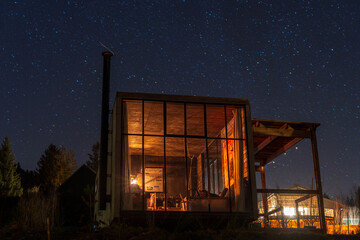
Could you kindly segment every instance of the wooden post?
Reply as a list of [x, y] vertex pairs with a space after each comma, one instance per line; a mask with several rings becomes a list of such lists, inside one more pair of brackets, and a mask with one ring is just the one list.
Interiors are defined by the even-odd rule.
[[[262, 193], [262, 198], [264, 214], [264, 227], [266, 227], [268, 222], [268, 208], [267, 195], [266, 193]], [[263, 163], [260, 168], [261, 178], [262, 189], [266, 189], [266, 186], [265, 171]]]
[[47, 234], [47, 239], [50, 240], [50, 221], [48, 216], [46, 219]]
[[[300, 228], [300, 219], [298, 210], [298, 206], [299, 202], [301, 202], [307, 200], [309, 198], [313, 199], [312, 198], [312, 196], [315, 194], [310, 194], [306, 195], [295, 200], [296, 207], [297, 221], [297, 228]], [[310, 217], [311, 219], [311, 214]]]
[[339, 234], [341, 234], [342, 230], [342, 221], [343, 223], [342, 218], [342, 214], [343, 208], [340, 208], [340, 219], [339, 228], [340, 226]]
[[313, 162], [315, 177], [315, 181], [318, 199], [319, 218], [320, 222], [320, 226], [322, 230], [323, 234], [327, 233], [326, 232], [326, 224], [325, 219], [324, 208], [323, 197], [321, 180], [320, 173], [319, 159], [318, 152], [316, 134], [315, 130], [315, 126], [314, 125], [311, 129], [311, 140], [312, 150]]
[[284, 209], [282, 205], [281, 208], [281, 216], [282, 228], [285, 228], [285, 224]]
[[298, 207], [298, 203], [296, 202], [295, 201], [296, 206], [296, 210], [297, 220], [297, 227], [299, 230], [300, 226], [300, 220]]
[[349, 231], [350, 220], [349, 217], [349, 209], [347, 209], [347, 220], [348, 232], [348, 236], [350, 234]]

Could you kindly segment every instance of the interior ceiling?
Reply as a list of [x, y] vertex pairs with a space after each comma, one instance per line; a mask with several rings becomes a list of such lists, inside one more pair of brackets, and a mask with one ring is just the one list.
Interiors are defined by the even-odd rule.
[[[263, 135], [253, 135], [253, 142], [255, 161], [266, 164], [289, 149], [297, 143], [303, 138], [285, 137], [278, 137]], [[164, 123], [163, 114], [163, 104], [160, 102], [145, 102], [144, 120], [145, 124], [145, 134], [157, 134], [162, 135]], [[203, 105], [195, 104], [187, 107], [186, 115], [187, 123], [187, 135], [204, 136], [204, 118]], [[175, 134], [184, 135], [184, 104], [168, 104], [166, 110], [167, 114], [167, 132], [170, 134]], [[225, 125], [224, 116], [224, 110], [223, 106], [216, 106], [208, 105], [207, 109], [207, 132], [209, 137], [214, 137], [218, 136]], [[137, 134], [141, 134], [142, 130], [142, 103], [139, 101], [126, 104], [128, 123], [128, 133]], [[266, 120], [252, 119], [252, 125], [255, 126], [261, 122], [261, 127], [281, 129], [290, 127], [302, 131], [308, 131], [310, 128], [310, 123], [289, 122], [272, 120]], [[164, 141], [164, 137], [145, 136], [144, 150], [146, 155], [159, 156], [164, 156], [164, 151], [163, 147]], [[166, 156], [179, 157], [183, 157], [185, 149], [184, 139], [180, 138], [167, 138], [166, 148]], [[205, 150], [205, 139], [187, 139], [188, 156], [197, 156]], [[129, 136], [128, 141], [130, 148], [131, 154], [138, 155], [142, 154], [141, 136]], [[227, 123], [233, 118], [232, 108], [227, 108]]]
[[[164, 126], [163, 109], [163, 104], [160, 102], [144, 102], [144, 130], [146, 134], [162, 135]], [[204, 112], [202, 104], [189, 104], [186, 109], [187, 129], [187, 134], [195, 136], [205, 136], [204, 127]], [[168, 103], [166, 108], [167, 122], [167, 132], [170, 134], [184, 135], [184, 105], [177, 103]], [[208, 137], [218, 137], [221, 131], [225, 126], [225, 113], [223, 105], [212, 105], [207, 107], [207, 133]], [[141, 134], [142, 130], [142, 105], [141, 101], [132, 101], [126, 103], [127, 116], [128, 120], [128, 125], [127, 130], [129, 134]], [[145, 136], [144, 152], [148, 155], [159, 156], [164, 155], [163, 143], [164, 139], [161, 137], [155, 137]], [[187, 139], [188, 155], [192, 155], [196, 156], [203, 152], [206, 144], [204, 139]], [[167, 143], [166, 156], [184, 156], [185, 140], [181, 140], [175, 144]], [[141, 154], [142, 146], [141, 141], [142, 138], [138, 136], [129, 136], [128, 138], [131, 154]], [[227, 120], [230, 121], [233, 117], [232, 110], [235, 108], [230, 106], [226, 109], [227, 115]]]

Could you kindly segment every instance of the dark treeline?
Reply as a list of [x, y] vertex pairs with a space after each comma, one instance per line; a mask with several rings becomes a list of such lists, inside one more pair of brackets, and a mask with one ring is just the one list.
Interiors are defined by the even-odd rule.
[[[29, 170], [23, 169], [19, 163], [16, 163], [15, 155], [13, 152], [9, 138], [5, 137], [1, 143], [0, 154], [0, 226], [1, 226], [17, 219], [21, 222], [21, 226], [27, 229], [40, 230], [46, 227], [46, 219], [50, 219], [52, 227], [56, 224], [60, 224], [59, 205], [59, 196], [58, 189], [78, 168], [73, 150], [67, 150], [65, 146], [57, 146], [50, 144], [41, 155], [39, 159], [35, 170]], [[100, 145], [97, 143], [92, 146], [91, 152], [88, 154], [89, 158], [85, 164], [94, 171], [97, 171], [97, 166], [99, 158], [99, 151]]]
[[[77, 164], [72, 150], [67, 151], [64, 146], [57, 147], [51, 143], [41, 156], [37, 164], [37, 168], [34, 170], [28, 170], [21, 167], [20, 163], [16, 163], [14, 154], [13, 154], [9, 138], [5, 137], [0, 150], [0, 195], [4, 197], [7, 196], [20, 196], [24, 193], [36, 190], [38, 187], [40, 191], [47, 192], [55, 191], [77, 168]], [[92, 146], [91, 153], [88, 154], [89, 158], [86, 162], [86, 165], [96, 172], [98, 167], [100, 143], [98, 142]]]

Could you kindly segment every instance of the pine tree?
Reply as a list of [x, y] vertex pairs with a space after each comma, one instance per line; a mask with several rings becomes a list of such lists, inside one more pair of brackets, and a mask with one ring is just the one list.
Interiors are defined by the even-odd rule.
[[15, 162], [15, 157], [12, 151], [12, 148], [8, 137], [6, 137], [1, 145], [0, 154], [0, 196], [4, 197], [15, 196], [21, 196], [23, 193], [23, 189], [21, 186], [21, 180], [19, 175], [16, 170], [17, 170], [17, 166]]
[[42, 191], [47, 192], [51, 192], [55, 190], [56, 188], [56, 183], [57, 159], [56, 159], [60, 151], [55, 145], [51, 144], [50, 144], [41, 157], [37, 164], [38, 165], [38, 169], [40, 180], [40, 187]]
[[74, 157], [74, 153], [71, 149], [68, 154], [66, 150], [66, 149], [63, 145], [60, 149], [59, 153], [57, 156], [57, 169], [56, 184], [57, 188], [59, 186], [69, 178], [76, 169], [77, 167], [76, 161]]
[[69, 177], [70, 177], [77, 167], [75, 158], [74, 157], [74, 153], [71, 149], [68, 154], [65, 147], [57, 148], [55, 145], [51, 144], [45, 151], [41, 157], [38, 163], [38, 170], [40, 178], [40, 182], [41, 188], [44, 192], [49, 193], [53, 192]]
[[100, 143], [98, 142], [92, 146], [92, 154], [88, 154], [89, 158], [89, 159], [86, 163], [86, 165], [92, 169], [96, 172], [97, 172], [99, 160], [100, 150]]

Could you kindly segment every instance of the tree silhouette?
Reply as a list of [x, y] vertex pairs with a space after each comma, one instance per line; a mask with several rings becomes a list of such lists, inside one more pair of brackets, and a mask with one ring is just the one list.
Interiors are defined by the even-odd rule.
[[19, 175], [16, 170], [17, 170], [17, 166], [15, 162], [15, 157], [12, 151], [12, 148], [8, 137], [6, 136], [1, 146], [0, 153], [0, 196], [4, 197], [8, 197], [21, 196], [23, 193], [23, 189], [21, 186], [21, 180]]
[[99, 159], [100, 151], [100, 143], [98, 142], [92, 146], [92, 152], [93, 153], [89, 154], [88, 153], [89, 159], [86, 163], [86, 165], [92, 169], [96, 172], [97, 172]]
[[40, 178], [40, 186], [42, 191], [46, 192], [50, 192], [55, 190], [56, 186], [56, 173], [57, 169], [56, 165], [57, 159], [56, 159], [60, 152], [60, 151], [55, 145], [51, 144], [50, 144], [41, 157], [37, 164], [38, 166], [38, 170]]
[[77, 168], [76, 159], [75, 161], [73, 149], [72, 151], [70, 148], [69, 153], [67, 153], [66, 148], [62, 146], [59, 153], [57, 157], [57, 175], [56, 184], [57, 188], [59, 186], [68, 179]]
[[40, 180], [40, 189], [45, 192], [48, 193], [54, 192], [77, 168], [76, 162], [73, 151], [71, 149], [68, 154], [64, 146], [58, 149], [55, 145], [51, 144], [45, 151], [37, 164], [38, 165], [38, 169]]
[[330, 199], [330, 197], [325, 191], [323, 194], [323, 198]]

